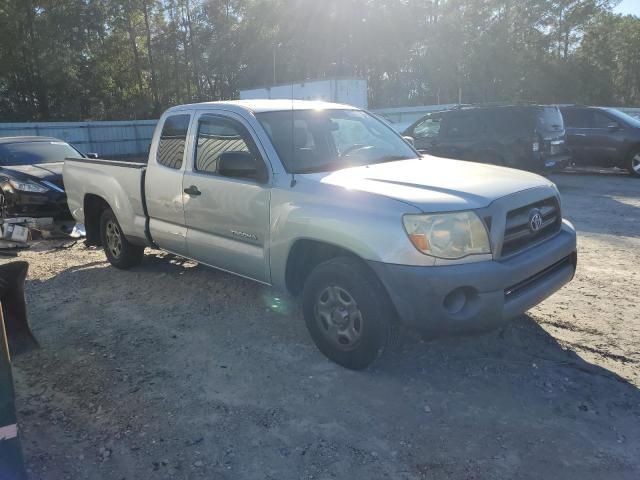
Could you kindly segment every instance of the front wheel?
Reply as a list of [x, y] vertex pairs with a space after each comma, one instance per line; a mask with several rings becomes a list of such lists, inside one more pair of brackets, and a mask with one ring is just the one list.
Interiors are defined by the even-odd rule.
[[640, 177], [640, 150], [634, 150], [630, 156], [628, 162], [628, 170], [630, 174], [636, 177]]
[[365, 369], [379, 357], [396, 338], [398, 326], [394, 310], [386, 292], [376, 277], [361, 261], [348, 257], [338, 257], [321, 264], [312, 271], [304, 285], [303, 294], [303, 307], [305, 321], [309, 332], [319, 350], [332, 361], [348, 369], [359, 370]]
[[129, 269], [140, 264], [144, 255], [144, 248], [133, 244], [128, 241], [122, 231], [113, 211], [106, 209], [101, 216], [100, 229], [102, 245], [108, 260], [114, 267], [121, 269]]

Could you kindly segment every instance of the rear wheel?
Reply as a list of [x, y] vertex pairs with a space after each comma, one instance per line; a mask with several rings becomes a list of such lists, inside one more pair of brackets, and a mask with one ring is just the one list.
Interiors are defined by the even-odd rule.
[[144, 247], [134, 245], [127, 240], [113, 212], [109, 208], [101, 214], [100, 229], [102, 245], [108, 260], [114, 267], [121, 269], [129, 269], [140, 264], [144, 255]]
[[348, 257], [338, 257], [321, 264], [312, 271], [305, 283], [303, 294], [303, 305], [305, 321], [310, 334], [319, 350], [332, 361], [344, 367], [355, 370], [365, 369], [380, 356], [396, 338], [398, 329], [395, 312], [386, 292], [373, 273], [359, 260]]
[[630, 174], [636, 177], [640, 177], [640, 149], [635, 149], [631, 154], [628, 161], [628, 166], [627, 168]]

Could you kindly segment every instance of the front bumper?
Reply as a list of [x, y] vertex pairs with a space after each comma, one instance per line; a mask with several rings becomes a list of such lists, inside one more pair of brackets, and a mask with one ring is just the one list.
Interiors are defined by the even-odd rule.
[[56, 220], [70, 220], [72, 217], [67, 204], [66, 193], [51, 191], [44, 193], [36, 193], [22, 192], [14, 190], [6, 190], [3, 192], [5, 199], [5, 214], [10, 217], [26, 217], [37, 218], [52, 217]]
[[448, 266], [426, 267], [395, 265], [376, 262], [369, 262], [387, 290], [403, 323], [432, 337], [451, 334], [472, 334], [494, 329], [538, 304], [558, 290], [573, 278], [577, 262], [576, 233], [572, 225], [564, 220], [560, 233], [538, 245], [506, 259]]
[[558, 155], [554, 156], [550, 156], [543, 159], [544, 170], [549, 171], [556, 171], [561, 170], [570, 165], [571, 159], [571, 155]]

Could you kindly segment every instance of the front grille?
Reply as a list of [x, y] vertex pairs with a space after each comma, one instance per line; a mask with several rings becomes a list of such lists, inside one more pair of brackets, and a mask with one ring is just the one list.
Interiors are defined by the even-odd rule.
[[[533, 203], [508, 212], [507, 214], [504, 237], [501, 256], [506, 256], [514, 254], [544, 239], [553, 235], [559, 231], [561, 227], [562, 219], [558, 202], [555, 197], [551, 197], [544, 200]], [[542, 222], [538, 230], [532, 230], [531, 225], [532, 215], [537, 212], [542, 216]]]

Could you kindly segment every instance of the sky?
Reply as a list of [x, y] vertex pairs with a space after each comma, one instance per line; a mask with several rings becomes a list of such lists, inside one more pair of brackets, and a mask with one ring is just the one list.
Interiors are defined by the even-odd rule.
[[617, 13], [632, 14], [640, 17], [640, 0], [622, 0], [621, 3], [613, 10]]

